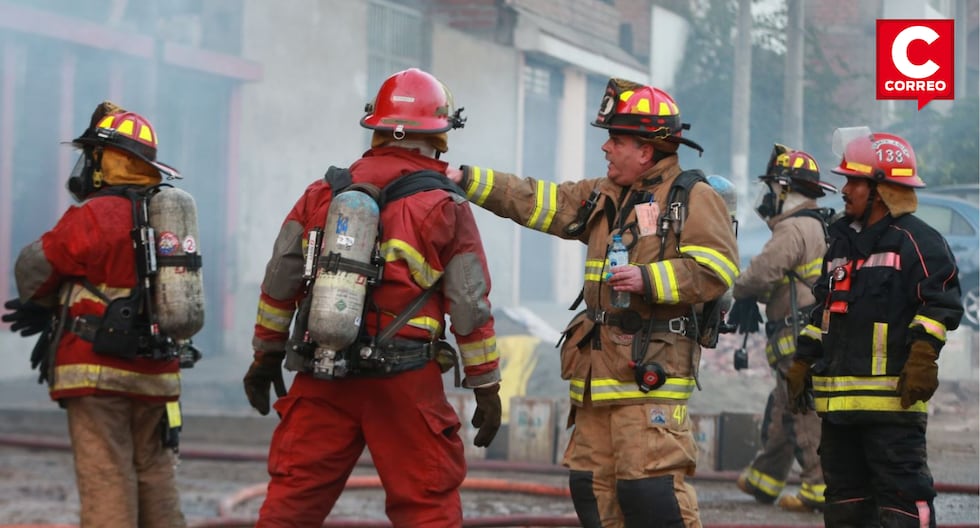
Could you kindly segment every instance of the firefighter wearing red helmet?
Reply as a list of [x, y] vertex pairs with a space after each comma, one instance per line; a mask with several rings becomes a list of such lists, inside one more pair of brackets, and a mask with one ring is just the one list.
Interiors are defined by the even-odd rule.
[[40, 334], [30, 361], [39, 371], [39, 382], [47, 381], [50, 397], [66, 410], [80, 503], [80, 526], [87, 528], [114, 526], [185, 527], [175, 479], [175, 444], [161, 441], [173, 421], [180, 422], [178, 400], [180, 393], [179, 361], [175, 356], [143, 347], [150, 335], [138, 331], [149, 323], [142, 303], [128, 315], [134, 322], [128, 329], [137, 340], [122, 335], [93, 338], [104, 327], [95, 323], [107, 320], [111, 307], [143, 295], [132, 233], [135, 223], [129, 192], [142, 192], [180, 173], [156, 160], [157, 134], [147, 119], [107, 101], [98, 105], [85, 132], [71, 143], [82, 151], [67, 186], [79, 203], [70, 207], [51, 230], [21, 250], [14, 268], [19, 297], [4, 306], [15, 311], [2, 317], [24, 336]]
[[[570, 469], [569, 483], [576, 514], [584, 527], [700, 526], [696, 493], [686, 478], [695, 472], [697, 450], [688, 413], [688, 401], [695, 389], [702, 337], [711, 333], [707, 308], [724, 294], [738, 276], [736, 243], [727, 205], [699, 171], [682, 171], [677, 158], [678, 145], [702, 148], [681, 134], [690, 127], [681, 121], [677, 104], [664, 90], [621, 79], [610, 79], [593, 126], [607, 129], [610, 135], [601, 147], [609, 164], [605, 177], [555, 183], [468, 165], [449, 173], [450, 178], [459, 182], [473, 203], [534, 230], [587, 244], [582, 297], [586, 306], [565, 328], [561, 351], [562, 376], [569, 381], [572, 408], [568, 423], [576, 424], [562, 463]], [[618, 234], [628, 248], [629, 264], [607, 269], [609, 245]], [[629, 307], [616, 307], [611, 303], [612, 291], [628, 292]]]
[[[360, 123], [373, 131], [370, 150], [348, 168], [346, 181], [336, 175], [345, 173], [334, 168], [325, 177], [309, 185], [283, 222], [261, 288], [253, 340], [254, 360], [243, 380], [249, 403], [263, 415], [270, 411], [270, 387], [280, 396], [273, 407], [282, 418], [271, 439], [268, 490], [257, 527], [319, 526], [331, 510], [366, 446], [384, 485], [387, 516], [395, 527], [458, 527], [463, 523], [459, 488], [467, 472], [458, 416], [446, 398], [441, 374], [455, 356], [447, 353], [445, 317], [448, 313], [465, 375], [462, 385], [475, 391], [476, 409], [471, 423], [478, 428], [473, 444], [487, 448], [500, 426], [499, 361], [489, 300], [490, 278], [479, 232], [470, 205], [444, 177], [447, 165], [437, 157], [448, 150], [447, 132], [464, 124], [447, 88], [431, 74], [414, 68], [396, 73], [384, 81]], [[372, 188], [380, 197], [403, 190], [409, 180], [428, 182], [399, 199], [380, 203], [377, 252], [371, 263], [384, 262], [356, 320], [361, 330], [354, 344], [329, 352], [320, 342], [310, 352], [304, 329], [315, 320], [304, 269], [308, 248], [317, 245], [317, 232], [324, 233], [322, 257], [330, 251], [332, 233], [352, 233], [356, 216], [328, 225], [335, 207], [349, 193]], [[331, 275], [329, 257], [317, 260], [313, 296]], [[286, 367], [298, 371], [286, 395], [281, 370], [284, 357]]]
[[[835, 172], [848, 178], [842, 190], [845, 217], [828, 227], [831, 239], [814, 292], [817, 303], [810, 322], [799, 335], [797, 350], [787, 376], [790, 397], [801, 411], [810, 400], [821, 418], [820, 458], [826, 482], [824, 520], [827, 527], [879, 525], [893, 527], [936, 526], [935, 489], [926, 458], [926, 430], [929, 400], [938, 386], [938, 358], [949, 332], [957, 328], [963, 313], [956, 263], [944, 237], [914, 214], [917, 204], [915, 189], [923, 187], [912, 146], [900, 136], [858, 128], [837, 130], [833, 149], [842, 159]], [[812, 401], [806, 396], [812, 382]]]
[[[736, 300], [729, 319], [743, 335], [757, 331], [763, 319], [759, 311], [759, 302], [765, 304], [766, 357], [776, 383], [767, 400], [761, 430], [762, 445], [760, 451], [737, 479], [738, 488], [765, 504], [775, 503], [781, 508], [792, 511], [810, 511], [823, 508], [825, 487], [817, 449], [820, 438], [820, 421], [814, 411], [798, 414], [791, 413], [787, 392], [785, 376], [795, 351], [795, 337], [807, 323], [814, 304], [811, 288], [820, 273], [820, 265], [827, 247], [825, 221], [834, 211], [819, 208], [815, 199], [837, 190], [834, 186], [821, 180], [817, 162], [806, 152], [775, 143], [764, 175], [759, 177], [761, 185], [756, 211], [772, 231], [771, 238], [735, 281], [733, 294]], [[797, 494], [780, 496], [794, 461], [799, 462], [801, 484]]]

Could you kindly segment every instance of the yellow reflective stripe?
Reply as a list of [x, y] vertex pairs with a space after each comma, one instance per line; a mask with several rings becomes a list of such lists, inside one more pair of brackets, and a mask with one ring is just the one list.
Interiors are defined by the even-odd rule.
[[766, 346], [766, 353], [769, 364], [773, 364], [783, 357], [794, 354], [796, 347], [796, 337], [791, 332], [788, 334], [783, 336], [775, 341], [775, 347], [771, 341]]
[[443, 272], [436, 270], [427, 263], [421, 253], [409, 244], [404, 241], [396, 239], [390, 239], [381, 244], [380, 250], [386, 262], [391, 262], [399, 260], [404, 260], [408, 266], [411, 275], [414, 281], [420, 286], [424, 288], [429, 288], [437, 280], [442, 276]]
[[585, 264], [584, 280], [589, 281], [602, 282], [602, 271], [604, 268], [604, 260], [588, 259]]
[[821, 266], [823, 261], [823, 257], [819, 257], [811, 261], [795, 268], [794, 271], [803, 278], [806, 279], [819, 277], [821, 272]]
[[478, 205], [482, 205], [487, 198], [494, 184], [494, 171], [491, 169], [486, 169], [484, 177], [480, 167], [471, 165], [469, 182], [465, 191], [468, 199]]
[[526, 225], [531, 228], [543, 232], [547, 232], [551, 224], [557, 209], [557, 194], [558, 186], [554, 183], [538, 180], [535, 201], [535, 206]]
[[405, 325], [425, 330], [429, 332], [432, 337], [441, 335], [443, 322], [434, 318], [425, 316], [418, 316], [410, 319]]
[[800, 495], [805, 498], [813, 502], [820, 503], [825, 503], [825, 498], [824, 496], [826, 488], [826, 484], [813, 484], [802, 482], [800, 489]]
[[182, 416], [179, 401], [170, 401], [166, 403], [166, 414], [169, 428], [177, 428], [182, 426]]
[[680, 252], [693, 258], [698, 263], [711, 269], [725, 283], [727, 287], [731, 287], [738, 275], [738, 268], [735, 263], [730, 260], [721, 253], [715, 249], [702, 246], [688, 245], [680, 247]]
[[746, 481], [754, 487], [762, 491], [772, 497], [778, 496], [786, 484], [785, 480], [780, 480], [770, 475], [764, 473], [754, 468], [750, 467], [745, 471]]
[[872, 343], [871, 374], [880, 376], [886, 374], [887, 370], [887, 339], [888, 327], [887, 323], [876, 322], [873, 326]]
[[894, 393], [898, 382], [898, 376], [840, 376], [836, 377], [820, 376], [813, 376], [812, 378], [814, 391], [829, 392], [868, 391]]
[[891, 168], [891, 176], [900, 176], [905, 177], [913, 175], [913, 169], [909, 168], [896, 168]]
[[471, 366], [482, 365], [499, 359], [499, 353], [496, 346], [496, 338], [492, 337], [485, 340], [478, 341], [464, 344], [458, 343], [462, 360], [463, 366]]
[[800, 334], [801, 336], [805, 336], [815, 340], [822, 343], [822, 333], [820, 328], [814, 325], [808, 325], [804, 327]]
[[915, 315], [908, 328], [912, 328], [917, 325], [922, 327], [928, 334], [943, 342], [946, 342], [946, 329], [945, 325], [938, 321], [921, 315]]
[[160, 374], [144, 374], [101, 365], [87, 364], [58, 365], [55, 369], [54, 382], [50, 391], [72, 390], [76, 389], [93, 388], [110, 391], [161, 397], [169, 397], [178, 396], [180, 392], [180, 377], [179, 372]]
[[859, 172], [865, 174], [870, 174], [872, 170], [871, 166], [864, 164], [853, 162], [845, 162], [845, 168]]
[[822, 413], [857, 411], [875, 411], [921, 413], [926, 413], [928, 409], [927, 403], [920, 401], [915, 402], [907, 410], [901, 406], [901, 400], [899, 396], [860, 395], [844, 395], [824, 396], [814, 393], [815, 411]]
[[663, 304], [677, 304], [680, 300], [673, 265], [670, 260], [666, 260], [649, 264], [650, 273], [653, 282], [652, 287], [657, 301]]
[[[623, 382], [615, 379], [605, 378], [598, 378], [591, 381], [591, 396], [593, 401], [609, 401], [629, 399], [666, 399], [680, 401], [687, 401], [693, 392], [695, 385], [693, 378], [668, 378], [664, 385], [657, 389], [644, 393], [640, 391], [635, 381]], [[576, 395], [575, 384], [573, 379], [571, 395], [574, 400]], [[584, 379], [580, 386], [584, 388]]]
[[287, 332], [293, 315], [293, 310], [286, 310], [275, 307], [260, 299], [256, 317], [256, 324], [276, 332]]

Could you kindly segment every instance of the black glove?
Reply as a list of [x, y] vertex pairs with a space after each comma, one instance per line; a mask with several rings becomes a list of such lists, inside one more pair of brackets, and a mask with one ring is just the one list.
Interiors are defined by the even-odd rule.
[[759, 331], [759, 324], [763, 321], [756, 298], [750, 297], [751, 298], [738, 299], [735, 301], [728, 316], [728, 321], [729, 325], [736, 326], [738, 333], [745, 334], [754, 333]]
[[266, 352], [256, 355], [243, 380], [244, 388], [249, 404], [262, 415], [268, 415], [270, 408], [270, 387], [274, 387], [275, 392], [277, 397], [285, 396], [287, 392], [285, 386], [282, 373], [281, 363], [284, 356], [282, 352]]
[[0, 319], [4, 322], [11, 323], [10, 331], [19, 332], [22, 337], [26, 337], [40, 333], [50, 326], [52, 318], [53, 310], [31, 301], [23, 302], [16, 298], [6, 301], [3, 307], [12, 311], [4, 314]]
[[474, 440], [475, 447], [488, 447], [494, 438], [500, 426], [502, 410], [499, 394], [499, 383], [490, 386], [473, 388], [477, 406], [470, 424], [479, 429]]

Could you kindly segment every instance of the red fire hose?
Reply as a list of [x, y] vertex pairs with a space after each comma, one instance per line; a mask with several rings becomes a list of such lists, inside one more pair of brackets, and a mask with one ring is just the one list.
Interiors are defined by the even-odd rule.
[[[264, 495], [267, 487], [264, 483], [244, 487], [219, 502], [217, 518], [189, 522], [190, 528], [250, 528], [255, 526], [257, 519], [249, 517], [235, 517], [232, 513], [237, 505]], [[568, 487], [538, 483], [487, 478], [467, 478], [462, 484], [461, 490], [492, 492], [511, 492], [539, 496], [570, 497]], [[535, 516], [518, 514], [464, 519], [463, 527], [580, 527], [578, 519], [572, 515]], [[266, 449], [211, 449], [186, 447], [181, 449], [181, 457], [187, 459], [265, 462], [267, 456]], [[567, 474], [567, 469], [558, 465], [492, 460], [468, 460], [469, 469], [499, 472], [519, 472], [537, 474]], [[70, 450], [69, 441], [35, 436], [0, 434], [0, 445], [39, 449]], [[390, 528], [391, 524], [386, 520], [327, 519], [322, 527]], [[935, 483], [936, 492], [945, 493], [980, 495], [980, 485], [966, 484]], [[350, 476], [346, 489], [381, 489], [380, 479], [376, 476]], [[692, 480], [728, 481], [735, 482], [739, 472], [699, 472]], [[78, 528], [73, 525], [0, 525], [0, 528]], [[706, 524], [704, 528], [745, 528], [745, 524]], [[972, 525], [941, 525], [945, 528], [965, 528]], [[372, 466], [371, 460], [364, 458], [357, 465]], [[784, 528], [779, 525], [766, 525], [766, 528]], [[801, 528], [799, 524], [790, 528]]]

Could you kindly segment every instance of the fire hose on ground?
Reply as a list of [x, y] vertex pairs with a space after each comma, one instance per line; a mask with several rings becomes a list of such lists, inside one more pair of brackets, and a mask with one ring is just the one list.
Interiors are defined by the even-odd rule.
[[[234, 512], [237, 506], [266, 494], [266, 483], [260, 483], [244, 487], [220, 501], [216, 518], [189, 522], [191, 528], [231, 528], [255, 526], [257, 519], [250, 517], [235, 517]], [[462, 484], [462, 491], [518, 493], [546, 497], [566, 498], [571, 495], [567, 486], [500, 479], [467, 477]], [[576, 527], [580, 525], [575, 515], [517, 515], [493, 516], [464, 519], [463, 527]], [[181, 458], [220, 461], [266, 462], [266, 450], [246, 449], [212, 449], [189, 446], [181, 449]], [[468, 462], [469, 469], [493, 472], [511, 472], [561, 475], [567, 473], [567, 468], [551, 464], [490, 460], [474, 460]], [[70, 443], [64, 440], [28, 435], [0, 434], [0, 445], [36, 449], [70, 450]], [[326, 519], [322, 527], [390, 528], [391, 524], [386, 520], [372, 520]], [[980, 495], [980, 484], [935, 483], [936, 492], [941, 493]], [[382, 489], [380, 479], [376, 476], [351, 476], [345, 489]], [[729, 471], [701, 471], [691, 480], [734, 482], [740, 473]], [[8, 525], [0, 528], [76, 528], [72, 525]], [[705, 528], [737, 528], [745, 525], [734, 524], [705, 524]], [[372, 467], [370, 459], [362, 458], [357, 465]], [[960, 525], [948, 524], [941, 528], [958, 528], [974, 525]], [[767, 528], [780, 528], [780, 525], [766, 525]], [[797, 528], [801, 525], [790, 525]]]

